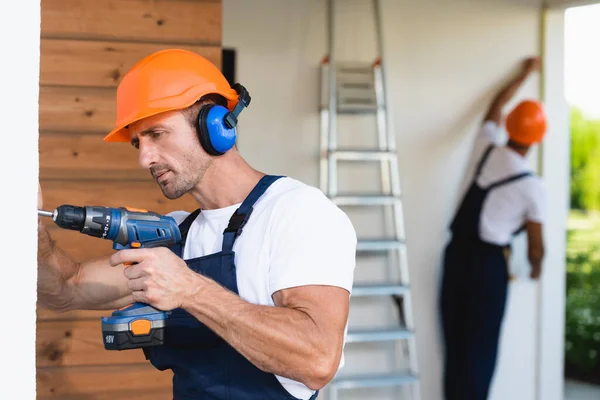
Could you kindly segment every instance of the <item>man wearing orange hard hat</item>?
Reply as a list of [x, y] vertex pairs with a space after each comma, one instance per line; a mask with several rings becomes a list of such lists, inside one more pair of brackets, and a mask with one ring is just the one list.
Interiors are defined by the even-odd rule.
[[542, 226], [544, 221], [546, 196], [542, 181], [528, 166], [526, 158], [531, 146], [541, 142], [546, 132], [546, 119], [542, 105], [536, 100], [523, 100], [504, 118], [509, 140], [503, 145], [498, 145], [496, 137], [503, 119], [502, 112], [517, 90], [532, 72], [539, 70], [539, 58], [526, 59], [520, 71], [496, 96], [488, 110], [476, 144], [478, 153], [474, 176], [470, 177], [471, 183], [461, 202], [450, 226], [452, 238], [445, 249], [441, 297], [441, 312], [445, 346], [444, 391], [446, 400], [482, 400], [487, 399], [496, 364], [500, 331], [504, 315], [509, 275], [507, 264], [508, 252], [513, 237], [522, 230], [527, 232], [529, 261], [531, 266], [531, 279], [540, 277], [542, 260], [544, 253]]
[[[197, 211], [172, 211], [184, 239], [180, 247], [129, 249], [118, 251], [109, 258], [79, 263], [54, 245], [41, 219], [39, 225], [38, 299], [41, 306], [60, 311], [79, 309], [116, 309], [138, 301], [168, 312], [164, 345], [144, 348], [145, 357], [159, 370], [173, 370], [173, 400], [210, 399], [314, 399], [344, 363], [343, 352], [355, 263], [356, 233], [348, 217], [319, 190], [292, 178], [265, 174], [251, 167], [235, 148], [237, 123], [241, 113], [250, 103], [249, 92], [240, 84], [230, 85], [218, 69], [206, 59], [189, 51], [170, 49], [151, 54], [137, 63], [124, 77], [117, 90], [117, 116], [115, 126], [104, 140], [138, 148], [140, 165], [152, 175], [165, 196], [172, 200], [190, 194], [198, 203]], [[38, 208], [43, 203], [40, 190]]]

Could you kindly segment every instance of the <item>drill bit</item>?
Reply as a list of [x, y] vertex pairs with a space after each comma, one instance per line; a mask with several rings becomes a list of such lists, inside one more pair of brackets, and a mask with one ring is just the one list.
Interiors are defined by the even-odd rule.
[[41, 210], [38, 210], [38, 215], [43, 216], [49, 217], [53, 217], [54, 216], [54, 212]]

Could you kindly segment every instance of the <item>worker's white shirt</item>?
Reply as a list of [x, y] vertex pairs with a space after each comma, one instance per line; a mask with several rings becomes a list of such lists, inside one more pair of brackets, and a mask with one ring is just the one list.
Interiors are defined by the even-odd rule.
[[[544, 223], [546, 208], [546, 197], [545, 188], [541, 179], [534, 172], [532, 175], [493, 189], [488, 195], [484, 203], [480, 220], [479, 232], [481, 240], [500, 245], [504, 245], [510, 242], [513, 233], [527, 221]], [[507, 147], [498, 147], [493, 149], [484, 165], [477, 181], [478, 185], [485, 187], [504, 178], [526, 171], [531, 171], [525, 158]], [[486, 121], [482, 127], [478, 140], [477, 149], [479, 156], [475, 161], [478, 163], [485, 150], [490, 143], [497, 143], [497, 135], [499, 127], [493, 121]]]
[[[239, 294], [242, 299], [254, 304], [274, 306], [272, 296], [277, 290], [305, 285], [326, 285], [337, 286], [352, 291], [357, 236], [349, 218], [319, 190], [289, 177], [283, 177], [274, 182], [255, 204], [254, 209], [242, 233], [234, 242], [235, 261]], [[190, 259], [221, 251], [224, 231], [231, 217], [241, 203], [220, 209], [202, 211], [190, 228], [184, 250], [183, 259]], [[277, 376], [278, 380], [289, 393], [300, 399], [307, 399], [315, 392], [301, 383]], [[177, 211], [169, 214], [180, 224], [190, 212]], [[345, 364], [342, 356], [339, 368]]]

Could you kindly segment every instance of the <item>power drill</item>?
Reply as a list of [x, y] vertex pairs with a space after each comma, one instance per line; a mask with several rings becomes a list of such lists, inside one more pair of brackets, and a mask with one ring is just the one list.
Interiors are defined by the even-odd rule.
[[[92, 236], [113, 241], [113, 249], [118, 250], [133, 248], [149, 248], [174, 245], [181, 242], [181, 234], [176, 222], [172, 217], [164, 216], [150, 211], [126, 207], [114, 208], [95, 206], [86, 206], [82, 207], [65, 204], [58, 207], [53, 212], [49, 211], [38, 210], [38, 215], [52, 217], [55, 223], [62, 228], [73, 230]], [[144, 303], [135, 303], [115, 311], [110, 317], [101, 317], [103, 342], [106, 350], [123, 350], [163, 345], [167, 313], [156, 309]]]

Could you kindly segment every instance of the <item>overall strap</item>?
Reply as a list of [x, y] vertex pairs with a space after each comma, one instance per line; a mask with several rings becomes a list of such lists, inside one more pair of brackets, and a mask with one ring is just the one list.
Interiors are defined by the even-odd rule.
[[257, 200], [261, 197], [270, 186], [274, 182], [283, 176], [265, 175], [261, 179], [246, 198], [230, 219], [228, 226], [224, 231], [222, 251], [227, 252], [231, 251], [235, 240], [241, 233], [244, 226], [247, 222], [253, 210], [253, 206]]
[[515, 181], [531, 175], [531, 172], [523, 172], [506, 178], [499, 181], [493, 183], [488, 186], [487, 189], [490, 190], [498, 187]]
[[487, 160], [491, 152], [494, 148], [494, 144], [490, 144], [485, 151], [477, 165], [476, 169], [475, 174], [474, 180], [477, 180], [485, 163]]
[[187, 216], [178, 226], [181, 234], [181, 242], [178, 244], [171, 247], [172, 251], [180, 257], [183, 257], [183, 248], [185, 244], [188, 232], [191, 225], [197, 217], [202, 210], [199, 208]]

